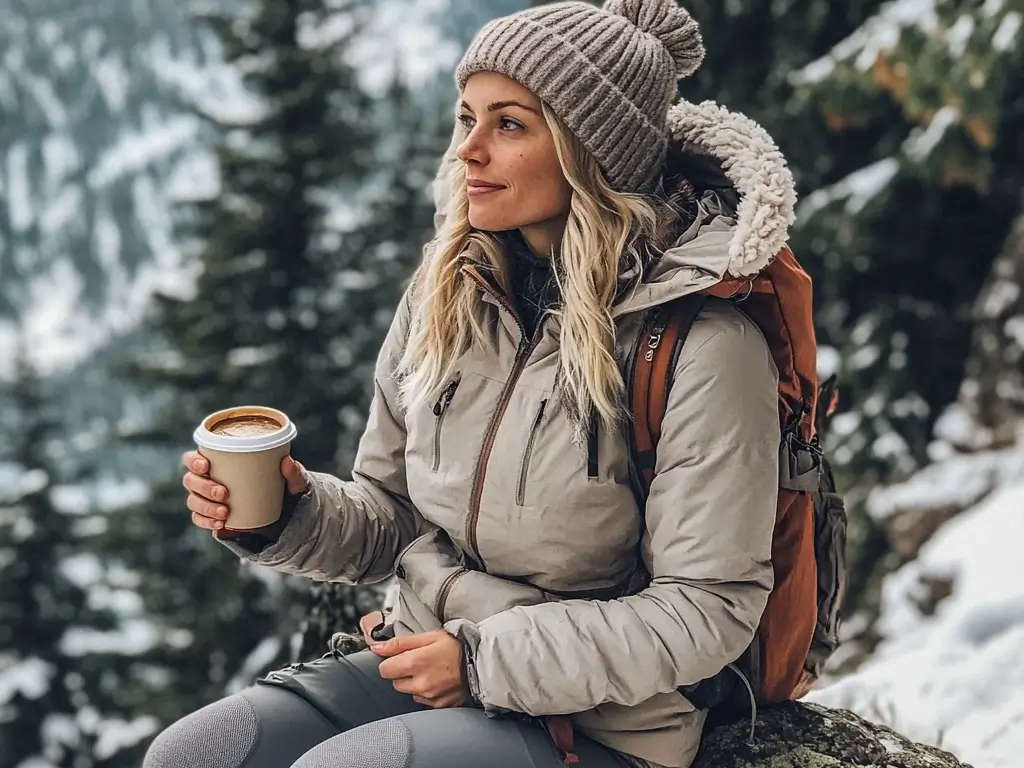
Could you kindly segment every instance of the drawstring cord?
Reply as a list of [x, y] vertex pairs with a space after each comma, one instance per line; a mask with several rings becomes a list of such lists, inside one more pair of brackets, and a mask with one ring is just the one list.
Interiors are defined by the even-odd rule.
[[744, 673], [734, 664], [731, 663], [726, 666], [733, 671], [740, 678], [747, 690], [751, 707], [750, 726], [748, 738], [746, 744], [749, 746], [753, 746], [755, 734], [755, 729], [757, 714], [757, 707], [756, 698], [751, 684]]

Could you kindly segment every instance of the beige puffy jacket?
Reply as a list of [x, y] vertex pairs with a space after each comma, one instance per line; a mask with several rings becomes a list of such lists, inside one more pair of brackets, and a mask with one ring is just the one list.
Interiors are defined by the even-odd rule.
[[[489, 713], [569, 714], [580, 731], [613, 749], [673, 768], [691, 764], [705, 717], [676, 689], [712, 675], [739, 656], [750, 643], [773, 584], [770, 550], [776, 507], [780, 435], [776, 371], [763, 336], [739, 309], [726, 301], [708, 300], [678, 357], [657, 456], [656, 475], [645, 509], [638, 509], [630, 485], [626, 434], [599, 430], [595, 463], [575, 443], [555, 387], [559, 327], [550, 318], [527, 340], [499, 291], [470, 266], [464, 278], [478, 282], [487, 344], [469, 351], [434, 406], [405, 410], [398, 403], [393, 375], [409, 327], [409, 301], [403, 300], [378, 359], [373, 402], [350, 482], [310, 472], [311, 485], [277, 542], [256, 555], [227, 542], [240, 556], [270, 567], [320, 580], [366, 583], [396, 575], [401, 589], [393, 620], [399, 634], [444, 627], [464, 640], [472, 655], [475, 694]], [[656, 265], [642, 286], [613, 308], [621, 360], [636, 339], [644, 310], [719, 282], [727, 272], [748, 274], [764, 266], [785, 240], [793, 203], [792, 180], [771, 140], [755, 123], [712, 105], [679, 103], [669, 115], [675, 141], [689, 153], [714, 158], [740, 198], [735, 210], [715, 210], [716, 196], [704, 196], [700, 217]]]

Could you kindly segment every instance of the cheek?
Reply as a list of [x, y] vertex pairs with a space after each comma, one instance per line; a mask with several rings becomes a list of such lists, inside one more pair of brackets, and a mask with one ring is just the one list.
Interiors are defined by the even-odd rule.
[[570, 197], [570, 188], [562, 173], [556, 156], [546, 157], [533, 157], [524, 154], [515, 156], [509, 177], [514, 179], [518, 188], [517, 192], [529, 198], [531, 207], [549, 216], [557, 215], [567, 209]]

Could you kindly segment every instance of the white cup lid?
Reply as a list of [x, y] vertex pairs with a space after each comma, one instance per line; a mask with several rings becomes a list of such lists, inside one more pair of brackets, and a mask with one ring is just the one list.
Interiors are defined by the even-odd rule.
[[[230, 453], [250, 453], [274, 449], [293, 441], [297, 433], [297, 428], [283, 412], [261, 407], [236, 407], [210, 414], [194, 431], [193, 440], [199, 447]], [[207, 429], [206, 423], [215, 423], [220, 416], [227, 417], [233, 412], [250, 410], [251, 415], [257, 416], [264, 412], [285, 424], [280, 430], [259, 435], [239, 436], [216, 434]]]

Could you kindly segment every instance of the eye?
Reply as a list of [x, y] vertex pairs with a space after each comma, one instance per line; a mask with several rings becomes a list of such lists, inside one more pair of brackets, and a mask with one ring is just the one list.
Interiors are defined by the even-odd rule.
[[475, 119], [471, 116], [467, 114], [460, 114], [457, 119], [467, 130], [471, 130], [475, 124]]
[[524, 130], [524, 126], [511, 118], [502, 118], [500, 123], [502, 130], [515, 131], [520, 130]]

